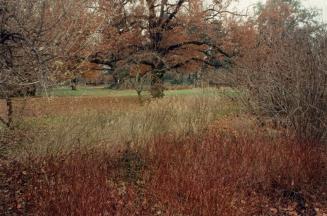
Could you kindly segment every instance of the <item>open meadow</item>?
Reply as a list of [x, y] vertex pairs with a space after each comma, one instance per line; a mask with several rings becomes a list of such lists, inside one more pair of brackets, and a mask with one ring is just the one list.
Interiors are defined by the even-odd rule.
[[17, 114], [25, 116], [16, 122], [18, 129], [6, 132], [1, 128], [2, 140], [11, 137], [10, 133], [22, 133], [16, 140], [11, 140], [1, 147], [4, 162], [1, 168], [2, 175], [1, 194], [2, 199], [1, 212], [10, 215], [18, 214], [51, 215], [212, 215], [301, 215], [322, 215], [326, 210], [326, 153], [307, 143], [298, 143], [286, 137], [281, 130], [267, 126], [258, 127], [254, 117], [246, 113], [243, 106], [237, 99], [239, 93], [228, 88], [222, 89], [209, 88], [168, 91], [166, 98], [140, 101], [132, 90], [113, 91], [105, 89], [88, 88], [75, 92], [61, 89], [51, 92], [52, 96], [14, 100], [15, 108], [19, 110], [23, 105], [25, 111]]

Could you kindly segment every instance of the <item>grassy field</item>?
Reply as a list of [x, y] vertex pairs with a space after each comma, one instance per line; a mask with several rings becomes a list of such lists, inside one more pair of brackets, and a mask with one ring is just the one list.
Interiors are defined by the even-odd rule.
[[[72, 88], [66, 87], [59, 87], [61, 88], [57, 88], [50, 90], [49, 89], [48, 95], [57, 97], [56, 96], [60, 97], [65, 96], [109, 96], [114, 97], [129, 96], [137, 96], [137, 94], [135, 90], [115, 90], [107, 89], [103, 87], [78, 87], [78, 89], [74, 91], [70, 89]], [[45, 93], [42, 94], [45, 95]]]
[[[67, 87], [65, 88], [60, 88], [54, 89], [48, 92], [48, 97], [45, 95], [38, 97], [29, 98], [26, 100], [22, 98], [18, 98], [14, 99], [14, 107], [16, 115], [24, 117], [56, 116], [59, 115], [75, 115], [84, 112], [92, 111], [101, 112], [122, 111], [132, 110], [136, 107], [139, 107], [151, 101], [151, 97], [146, 93], [143, 95], [141, 102], [134, 90], [111, 90], [100, 87], [80, 87], [78, 91], [73, 91]], [[239, 93], [230, 89], [200, 88], [195, 88], [193, 89], [173, 90], [165, 91], [166, 97], [178, 98], [203, 97], [215, 98], [217, 97], [226, 98], [231, 97], [233, 98], [238, 97]], [[0, 115], [4, 117], [6, 110], [4, 103], [0, 101]], [[238, 108], [233, 105], [232, 109]]]
[[317, 148], [311, 143], [298, 143], [280, 129], [257, 125], [255, 117], [247, 114], [237, 99], [241, 94], [230, 89], [191, 89], [166, 91], [166, 97], [159, 99], [150, 99], [147, 95], [141, 102], [133, 90], [110, 90], [102, 88], [81, 88], [75, 92], [65, 87], [52, 90], [49, 97], [36, 97], [25, 100], [18, 98], [14, 99], [15, 120], [15, 130], [0, 129], [0, 184], [1, 214], [8, 215], [107, 215], [224, 215], [323, 215], [326, 211], [326, 171], [327, 157], [325, 152]]
[[[44, 132], [32, 143], [27, 143], [20, 146], [18, 151], [14, 150], [13, 153], [19, 157], [23, 155], [36, 155], [48, 153], [55, 153], [65, 151], [70, 151], [76, 147], [76, 138], [78, 135], [78, 147], [92, 147], [104, 144], [110, 148], [114, 146], [125, 146], [127, 142], [137, 146], [143, 146], [152, 139], [165, 134], [169, 134], [182, 137], [188, 134], [198, 133], [216, 120], [228, 116], [239, 113], [241, 108], [237, 104], [228, 99], [223, 90], [213, 89], [194, 89], [169, 91], [164, 99], [156, 100], [148, 100], [141, 102], [136, 95], [128, 94], [133, 91], [126, 90], [118, 91], [94, 88], [88, 88], [79, 90], [86, 93], [78, 95], [73, 91], [67, 89], [63, 90], [71, 95], [66, 95], [46, 97], [37, 97], [26, 100], [15, 99], [15, 110], [21, 110], [16, 117], [18, 126], [32, 130], [38, 130]], [[62, 93], [62, 89], [58, 91]], [[107, 95], [101, 94], [105, 92]]]
[[[131, 89], [125, 90], [114, 90], [103, 87], [84, 87], [80, 86], [76, 91], [72, 91], [71, 88], [67, 87], [56, 88], [51, 90], [49, 90], [48, 95], [51, 96], [56, 96], [60, 97], [65, 96], [93, 96], [126, 97], [136, 97], [137, 95], [136, 91]], [[166, 90], [165, 92], [165, 96], [191, 95], [201, 95], [205, 92], [208, 92], [202, 88], [192, 88], [190, 89], [170, 90]], [[148, 97], [148, 92], [144, 91], [143, 94]], [[229, 92], [233, 92], [230, 89]], [[43, 95], [45, 95], [44, 92]]]

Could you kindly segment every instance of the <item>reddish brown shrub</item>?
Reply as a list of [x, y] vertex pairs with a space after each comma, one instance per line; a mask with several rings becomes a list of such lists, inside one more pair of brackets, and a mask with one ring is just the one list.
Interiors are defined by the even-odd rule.
[[1, 203], [0, 213], [13, 214], [54, 215], [153, 215], [157, 214], [174, 215], [270, 215], [272, 206], [278, 208], [285, 202], [295, 203], [296, 211], [304, 215], [312, 215], [316, 203], [323, 203], [326, 198], [326, 153], [315, 144], [301, 143], [279, 139], [272, 140], [259, 136], [254, 138], [230, 132], [212, 129], [210, 133], [181, 139], [171, 138], [158, 139], [148, 146], [147, 152], [141, 155], [132, 151], [127, 151], [114, 155], [110, 155], [93, 151], [76, 151], [66, 155], [33, 159], [28, 160], [24, 163], [12, 162], [0, 167], [1, 175], [0, 193]]
[[299, 191], [310, 191], [314, 194], [318, 188], [322, 191], [327, 175], [325, 171], [326, 161], [326, 155], [319, 149], [308, 144], [301, 144], [285, 140], [271, 141], [258, 137], [254, 139], [223, 134], [216, 132], [200, 138], [193, 137], [179, 142], [172, 138], [170, 141], [158, 140], [152, 149], [153, 159], [152, 169], [151, 188], [158, 197], [172, 208], [187, 215], [241, 215], [266, 214], [265, 205], [275, 197], [280, 197], [287, 193], [302, 193]]
[[[7, 196], [6, 209], [0, 210], [11, 214], [16, 213], [20, 214], [43, 215], [148, 215], [157, 210], [149, 207], [154, 199], [146, 198], [145, 194], [140, 187], [137, 188], [134, 184], [124, 181], [125, 175], [122, 175], [123, 168], [118, 166], [127, 166], [121, 162], [126, 161], [121, 155], [116, 158], [109, 158], [98, 153], [87, 152], [89, 153], [76, 152], [72, 154], [60, 157], [49, 157], [40, 159], [30, 160], [25, 165], [18, 163], [8, 165], [8, 169], [5, 170], [10, 181], [11, 185], [9, 189], [12, 193]], [[11, 209], [8, 211], [9, 205]], [[19, 196], [16, 195], [19, 191]]]

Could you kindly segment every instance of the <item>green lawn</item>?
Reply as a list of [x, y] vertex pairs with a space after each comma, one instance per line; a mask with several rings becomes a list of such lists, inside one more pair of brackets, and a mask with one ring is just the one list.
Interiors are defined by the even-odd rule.
[[[135, 90], [115, 90], [109, 89], [102, 87], [79, 87], [77, 91], [73, 91], [68, 87], [63, 87], [59, 88], [56, 88], [48, 92], [49, 95], [54, 96], [109, 96], [116, 97], [133, 96], [137, 96], [137, 94]], [[165, 91], [165, 95], [168, 96], [189, 95], [200, 95], [209, 93], [208, 89], [196, 88], [192, 88], [194, 89], [171, 90], [169, 90]], [[143, 95], [147, 95], [149, 93], [145, 91], [144, 90]]]
[[49, 91], [49, 95], [54, 96], [111, 96], [115, 97], [120, 96], [132, 96], [137, 95], [135, 91], [133, 90], [115, 90], [107, 89], [103, 87], [78, 87], [78, 89], [74, 91], [70, 89], [72, 88], [66, 87], [62, 87], [58, 88], [55, 88]]

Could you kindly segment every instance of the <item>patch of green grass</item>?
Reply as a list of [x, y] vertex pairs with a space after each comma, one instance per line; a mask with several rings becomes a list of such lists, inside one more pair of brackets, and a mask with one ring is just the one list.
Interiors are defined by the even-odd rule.
[[168, 90], [164, 92], [165, 96], [172, 96], [189, 95], [207, 95], [209, 93], [208, 89], [194, 88], [193, 89], [189, 89], [173, 90]]
[[114, 97], [125, 96], [137, 96], [137, 94], [135, 90], [115, 90], [107, 89], [103, 87], [78, 87], [78, 89], [74, 91], [67, 87], [59, 87], [61, 88], [56, 88], [49, 91], [49, 95], [52, 96], [110, 96]]
[[[115, 90], [109, 89], [102, 87], [80, 87], [76, 90], [74, 91], [67, 87], [62, 87], [60, 88], [56, 88], [50, 91], [49, 90], [49, 95], [52, 96], [109, 96], [114, 97], [135, 96], [136, 98], [137, 94], [136, 91], [132, 89], [124, 90]], [[192, 89], [170, 90], [168, 90], [164, 92], [165, 96], [174, 96], [195, 95], [210, 95], [212, 91], [211, 92], [209, 87], [209, 89], [198, 88], [194, 88]], [[149, 93], [145, 91], [141, 94], [144, 95], [148, 95]], [[224, 94], [228, 91], [230, 90], [223, 90], [222, 93]], [[230, 94], [235, 94], [235, 92], [231, 90]]]

